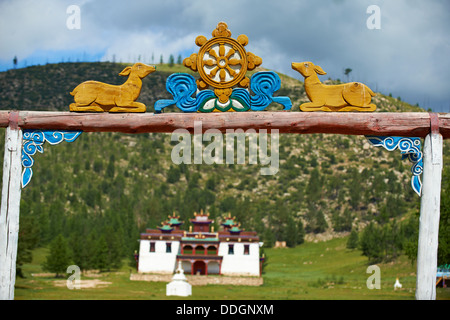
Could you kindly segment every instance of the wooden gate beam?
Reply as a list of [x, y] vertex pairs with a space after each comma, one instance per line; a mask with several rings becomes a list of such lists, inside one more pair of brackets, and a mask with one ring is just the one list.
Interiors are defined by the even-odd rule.
[[[203, 131], [210, 129], [217, 129], [224, 133], [228, 130], [239, 129], [278, 129], [280, 133], [293, 133], [304, 134], [319, 133], [353, 135], [368, 135], [414, 137], [425, 138], [430, 132], [430, 114], [425, 112], [401, 113], [323, 112], [294, 112], [290, 111], [264, 112], [182, 113], [164, 113], [160, 114], [146, 113], [90, 113], [19, 111], [18, 126], [23, 129], [70, 130], [80, 130], [86, 132], [113, 132], [132, 133], [163, 132], [170, 133], [177, 129], [186, 129], [193, 133], [194, 122], [201, 121]], [[438, 121], [439, 133], [446, 139], [450, 138], [450, 114], [438, 114]], [[8, 127], [9, 111], [0, 111], [0, 127]]]

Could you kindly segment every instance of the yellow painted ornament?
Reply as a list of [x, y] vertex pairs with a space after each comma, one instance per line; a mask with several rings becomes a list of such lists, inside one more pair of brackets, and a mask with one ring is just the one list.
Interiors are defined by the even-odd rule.
[[231, 33], [226, 23], [220, 22], [212, 33], [213, 38], [209, 40], [203, 36], [197, 36], [195, 42], [200, 48], [198, 53], [194, 53], [183, 61], [184, 66], [198, 72], [201, 78], [197, 80], [197, 87], [201, 90], [212, 87], [220, 103], [227, 103], [232, 92], [232, 88], [236, 86], [244, 88], [248, 88], [250, 80], [246, 75], [247, 71], [252, 70], [262, 64], [262, 59], [250, 52], [247, 52], [244, 47], [248, 44], [248, 37], [245, 35], [240, 35], [235, 39], [231, 38]]
[[293, 62], [291, 67], [305, 77], [304, 85], [306, 93], [311, 102], [304, 103], [299, 107], [303, 111], [374, 111], [377, 106], [370, 101], [375, 94], [371, 89], [364, 84], [357, 82], [353, 82], [336, 85], [325, 85], [319, 80], [318, 75], [325, 75], [326, 73], [321, 67], [311, 62], [305, 62], [297, 63]]

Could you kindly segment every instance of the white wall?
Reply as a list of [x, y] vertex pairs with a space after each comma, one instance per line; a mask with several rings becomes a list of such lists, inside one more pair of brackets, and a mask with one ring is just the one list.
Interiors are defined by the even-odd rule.
[[[139, 261], [139, 272], [166, 273], [172, 274], [176, 268], [176, 257], [178, 253], [180, 246], [180, 241], [150, 240], [140, 240]], [[155, 242], [155, 252], [150, 252], [150, 242]], [[171, 253], [166, 253], [166, 243], [171, 243]]]
[[[258, 276], [260, 275], [259, 248], [259, 243], [227, 242], [221, 242], [219, 248], [219, 255], [223, 256], [221, 271], [222, 275], [245, 275]], [[230, 243], [234, 245], [234, 254], [230, 255], [228, 253]], [[244, 245], [249, 245], [249, 255], [244, 255]]]
[[[221, 273], [225, 275], [260, 276], [259, 243], [225, 242], [220, 242], [218, 255], [223, 257], [221, 268]], [[176, 268], [176, 257], [180, 249], [180, 241], [150, 240], [140, 240], [139, 261], [139, 272], [173, 274]], [[189, 262], [183, 262], [183, 268], [186, 274], [190, 274], [190, 266]], [[218, 272], [218, 265], [211, 263], [209, 268], [212, 273]], [[228, 252], [229, 244], [234, 244], [234, 254], [229, 256]], [[166, 253], [166, 243], [171, 242], [172, 249], [172, 253]], [[249, 254], [244, 256], [244, 245], [249, 244]], [[150, 252], [150, 242], [155, 242], [155, 252]]]

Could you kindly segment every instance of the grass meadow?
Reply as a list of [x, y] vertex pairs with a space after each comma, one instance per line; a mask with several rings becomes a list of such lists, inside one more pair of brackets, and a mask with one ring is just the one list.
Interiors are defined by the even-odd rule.
[[[367, 258], [361, 255], [360, 250], [350, 250], [346, 248], [347, 237], [318, 243], [305, 243], [294, 248], [264, 249], [268, 260], [263, 274], [264, 284], [258, 287], [222, 285], [192, 286], [192, 297], [166, 297], [166, 283], [160, 282], [130, 281], [130, 274], [137, 271], [128, 265], [115, 272], [81, 274], [81, 280], [90, 280], [98, 285], [92, 288], [68, 289], [65, 283], [70, 274], [62, 278], [56, 278], [51, 275], [42, 275], [41, 263], [46, 259], [47, 249], [41, 248], [34, 251], [32, 263], [23, 266], [25, 278], [16, 279], [15, 300], [22, 300], [415, 300], [415, 266], [404, 255], [394, 262], [379, 264], [381, 284], [381, 289], [368, 289], [367, 280], [373, 273], [367, 273]], [[450, 288], [437, 288], [437, 300], [450, 300]], [[397, 276], [402, 284], [402, 289], [393, 290]]]

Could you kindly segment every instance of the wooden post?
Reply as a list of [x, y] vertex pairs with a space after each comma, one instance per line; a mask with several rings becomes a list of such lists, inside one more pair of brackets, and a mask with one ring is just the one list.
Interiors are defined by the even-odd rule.
[[22, 139], [22, 130], [16, 126], [8, 126], [6, 132], [5, 151], [4, 155], [3, 176], [3, 181], [0, 216], [0, 300], [14, 300], [14, 289], [16, 273], [16, 264], [19, 224], [19, 218], [21, 191], [21, 180], [22, 170], [21, 161]]
[[441, 185], [443, 162], [443, 137], [438, 133], [433, 133], [433, 129], [431, 134], [427, 135], [425, 139], [423, 155], [424, 159], [422, 195], [421, 199], [420, 218], [418, 248], [417, 264], [416, 295], [417, 300], [436, 300], [436, 283], [437, 261], [438, 239], [440, 212], [440, 201]]

